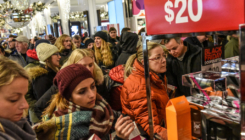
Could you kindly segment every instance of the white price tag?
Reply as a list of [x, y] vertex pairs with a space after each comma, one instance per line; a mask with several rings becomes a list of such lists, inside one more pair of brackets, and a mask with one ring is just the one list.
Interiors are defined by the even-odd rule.
[[[185, 23], [189, 23], [188, 16], [183, 16], [183, 14], [186, 10], [187, 8], [190, 19], [194, 22], [198, 22], [201, 18], [203, 13], [203, 1], [201, 0], [196, 0], [197, 2], [197, 13], [198, 14], [194, 15], [193, 8], [193, 1], [196, 1], [194, 0], [175, 0], [174, 3], [174, 5], [172, 1], [168, 0], [165, 4], [164, 9], [167, 14], [165, 17], [166, 21], [170, 23], [174, 22], [174, 18], [176, 24]], [[179, 5], [183, 5], [182, 6], [178, 12], [177, 14], [176, 12], [176, 17], [175, 19], [175, 14], [173, 10], [173, 8], [179, 8]]]

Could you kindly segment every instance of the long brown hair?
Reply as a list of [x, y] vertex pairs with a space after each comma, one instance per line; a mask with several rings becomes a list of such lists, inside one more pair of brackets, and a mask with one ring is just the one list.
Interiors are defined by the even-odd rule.
[[46, 111], [44, 111], [42, 116], [44, 116], [48, 115], [49, 118], [52, 118], [53, 113], [57, 107], [58, 108], [59, 108], [63, 110], [67, 109], [69, 106], [69, 105], [67, 101], [64, 97], [59, 94], [61, 93], [57, 93], [57, 94], [53, 96], [50, 104], [45, 110]]
[[[62, 52], [66, 49], [65, 48], [63, 44], [66, 38], [69, 37], [71, 37], [65, 34], [64, 34], [60, 36], [56, 41], [54, 45], [59, 49], [59, 52]], [[73, 50], [77, 49], [76, 48], [75, 44], [71, 41], [72, 49]]]
[[94, 45], [95, 55], [96, 61], [99, 65], [100, 62], [103, 62], [104, 65], [107, 66], [113, 65], [114, 61], [113, 60], [111, 49], [111, 45], [112, 46], [109, 42], [107, 42], [102, 39], [101, 40], [101, 47], [99, 48], [97, 48], [95, 42]]
[[52, 56], [50, 57], [46, 60], [46, 64], [45, 67], [47, 70], [47, 67], [51, 68], [53, 71], [57, 73], [59, 71], [59, 67], [54, 66], [54, 64], [52, 62]]

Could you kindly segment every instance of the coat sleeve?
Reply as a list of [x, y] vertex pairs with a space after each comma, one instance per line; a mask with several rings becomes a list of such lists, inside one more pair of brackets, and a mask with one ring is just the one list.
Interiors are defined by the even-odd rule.
[[[147, 103], [146, 90], [138, 90], [137, 92], [133, 93], [127, 93], [127, 92], [124, 86], [121, 95], [121, 100], [123, 111], [123, 113], [125, 113], [129, 111], [132, 113], [127, 115], [133, 116], [134, 119], [136, 123], [141, 125], [141, 126], [148, 135], [149, 133], [149, 123], [148, 110]], [[152, 102], [153, 121], [154, 125], [154, 133], [159, 133], [165, 130], [167, 130], [166, 129], [160, 126], [160, 121], [157, 116], [158, 116], [155, 102], [153, 100]]]
[[52, 80], [51, 82], [47, 75], [43, 75], [45, 76], [41, 76], [35, 79], [32, 83], [34, 94], [34, 95], [37, 101], [38, 100], [39, 100], [46, 91], [53, 85]]
[[167, 80], [167, 84], [169, 84], [178, 88], [176, 90], [176, 96], [181, 95], [182, 95], [180, 89], [178, 87], [179, 87], [177, 78], [173, 71], [172, 66], [172, 62], [174, 61], [168, 60], [167, 61], [167, 70], [166, 74]]
[[49, 90], [47, 90], [41, 98], [36, 102], [34, 107], [35, 107], [34, 111], [36, 115], [40, 120], [41, 118], [42, 112], [44, 111], [46, 107], [48, 107], [49, 104], [48, 104], [52, 97], [52, 96], [58, 92], [58, 88], [54, 85], [52, 86], [51, 86]]

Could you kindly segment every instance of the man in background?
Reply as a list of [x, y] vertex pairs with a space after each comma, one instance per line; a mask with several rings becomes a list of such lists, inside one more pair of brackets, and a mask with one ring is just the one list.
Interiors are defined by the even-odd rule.
[[79, 35], [75, 35], [72, 39], [73, 43], [76, 45], [77, 49], [80, 49], [85, 48], [81, 43], [82, 41], [80, 36]]
[[28, 49], [29, 43], [29, 39], [25, 36], [21, 35], [17, 37], [16, 40], [16, 50], [11, 53], [9, 57], [11, 59], [14, 61], [15, 61], [23, 67], [25, 67], [27, 65], [26, 58], [26, 53]]
[[190, 44], [182, 40], [180, 39], [182, 38], [176, 37], [178, 38], [165, 39], [165, 44], [167, 51], [168, 49], [169, 54], [167, 58], [167, 71], [166, 75], [168, 79], [168, 83], [173, 86], [177, 87], [176, 93], [176, 97], [184, 95], [186, 96], [190, 96], [190, 88], [182, 86], [182, 75], [191, 73], [201, 71], [201, 53], [202, 51], [201, 47], [199, 47], [195, 45]]
[[109, 29], [109, 42], [114, 45], [118, 44], [119, 40], [119, 37], [117, 36], [117, 32], [116, 28], [112, 27]]

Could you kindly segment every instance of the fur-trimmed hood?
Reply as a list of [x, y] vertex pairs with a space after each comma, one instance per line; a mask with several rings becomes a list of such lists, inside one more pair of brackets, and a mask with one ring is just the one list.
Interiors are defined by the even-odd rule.
[[48, 74], [48, 70], [40, 66], [35, 66], [37, 67], [31, 67], [26, 70], [28, 74], [30, 77], [31, 81], [36, 79], [36, 78], [41, 76], [45, 74]]

